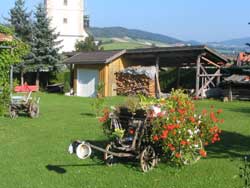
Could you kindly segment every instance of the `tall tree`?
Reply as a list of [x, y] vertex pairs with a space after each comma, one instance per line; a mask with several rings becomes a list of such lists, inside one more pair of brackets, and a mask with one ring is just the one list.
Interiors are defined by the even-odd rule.
[[76, 52], [77, 50], [78, 52], [85, 51], [91, 51], [102, 50], [102, 48], [100, 48], [100, 45], [96, 44], [95, 40], [94, 42], [94, 37], [92, 36], [90, 36], [86, 38], [85, 41], [77, 41], [75, 45]]
[[[10, 17], [8, 20], [11, 26], [14, 28], [16, 37], [17, 37], [29, 45], [32, 39], [32, 29], [31, 12], [28, 12], [26, 8], [25, 7], [25, 1], [23, 0], [16, 0], [15, 3], [14, 7], [12, 9], [11, 8], [9, 13]], [[27, 57], [23, 57], [24, 61], [16, 66], [19, 71], [20, 71], [21, 77], [21, 82], [22, 86], [24, 82], [24, 74], [26, 70], [25, 69], [27, 66], [25, 62], [26, 58]]]
[[61, 60], [61, 55], [59, 54], [60, 46], [59, 48], [60, 43], [57, 39], [59, 35], [55, 33], [55, 28], [50, 28], [50, 24], [51, 20], [47, 17], [46, 11], [43, 5], [39, 4], [36, 10], [35, 14], [35, 18], [33, 26], [33, 34], [31, 46], [31, 51], [30, 58], [29, 62], [33, 69], [37, 72], [36, 77], [36, 85], [39, 86], [39, 75], [41, 70], [55, 70], [57, 66], [57, 65]]

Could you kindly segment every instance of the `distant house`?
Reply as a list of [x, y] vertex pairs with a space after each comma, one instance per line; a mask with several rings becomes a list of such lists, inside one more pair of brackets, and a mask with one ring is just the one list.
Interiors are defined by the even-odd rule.
[[8, 41], [12, 41], [13, 39], [14, 38], [10, 35], [4, 34], [5, 33], [0, 33], [0, 42]]
[[244, 66], [250, 65], [250, 53], [242, 52], [240, 52], [237, 58], [237, 66], [241, 67]]
[[[221, 76], [219, 69], [227, 63], [228, 60], [215, 51], [205, 46], [183, 46], [181, 47], [148, 48], [144, 49], [122, 50], [87, 52], [83, 52], [77, 53], [70, 58], [66, 59], [65, 63], [71, 66], [73, 71], [73, 87], [75, 95], [86, 97], [94, 97], [96, 94], [96, 88], [99, 82], [103, 82], [105, 86], [104, 93], [105, 96], [116, 96], [116, 80], [115, 73], [123, 70], [128, 67], [135, 66], [156, 66], [158, 69], [164, 67], [189, 67], [196, 68], [197, 71], [195, 83], [196, 83], [196, 96], [198, 97], [202, 95], [203, 91], [215, 86], [213, 80], [219, 81]], [[213, 74], [208, 74], [205, 70], [207, 66], [213, 67], [216, 72]], [[159, 84], [155, 83], [155, 93], [160, 92]], [[159, 83], [159, 79], [154, 80]], [[157, 72], [157, 76], [159, 76], [158, 71]]]

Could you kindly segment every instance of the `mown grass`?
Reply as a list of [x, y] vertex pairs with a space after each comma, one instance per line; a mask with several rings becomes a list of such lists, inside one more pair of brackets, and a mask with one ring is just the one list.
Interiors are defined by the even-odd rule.
[[[79, 139], [96, 141], [97, 144], [104, 146], [107, 141], [97, 120], [92, 114], [91, 103], [92, 99], [79, 98], [75, 97], [67, 97], [59, 95], [47, 94], [41, 94], [41, 115], [39, 119], [30, 119], [24, 116], [14, 120], [7, 118], [0, 118], [0, 188], [20, 188], [85, 188], [89, 187], [94, 188], [113, 187], [117, 188], [124, 187], [136, 188], [138, 187], [151, 188], [155, 187], [170, 188], [201, 188], [230, 188], [243, 187], [243, 182], [238, 176], [241, 163], [240, 159], [244, 156], [250, 153], [250, 127], [249, 123], [250, 107], [250, 102], [240, 102], [226, 103], [210, 100], [197, 102], [198, 109], [208, 108], [213, 105], [224, 110], [223, 116], [225, 123], [222, 127], [223, 130], [222, 141], [208, 148], [208, 158], [200, 160], [197, 164], [179, 169], [162, 163], [152, 171], [148, 173], [141, 173], [138, 162], [122, 162], [110, 168], [103, 164], [101, 153], [95, 152], [92, 158], [82, 161], [67, 153], [68, 146], [72, 140]], [[121, 97], [106, 98], [106, 105], [116, 104], [121, 102], [125, 99]]]

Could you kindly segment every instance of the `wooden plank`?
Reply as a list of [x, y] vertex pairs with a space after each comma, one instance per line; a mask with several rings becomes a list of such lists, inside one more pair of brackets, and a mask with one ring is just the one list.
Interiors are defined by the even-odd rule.
[[199, 87], [200, 83], [200, 71], [201, 59], [201, 55], [199, 55], [196, 63], [196, 96], [198, 99], [199, 95], [199, 91], [200, 85]]
[[204, 57], [201, 58], [204, 60], [209, 64], [213, 65], [218, 68], [221, 68], [221, 66], [220, 66], [208, 59]]
[[[216, 77], [211, 77], [205, 84], [205, 86], [204, 84], [200, 90], [199, 88], [198, 95], [199, 96], [200, 95], [203, 89], [209, 86], [210, 83], [211, 85], [212, 80]], [[215, 74], [217, 74], [219, 70], [217, 70]]]
[[[205, 82], [208, 78], [209, 79], [208, 73], [207, 72], [205, 68], [201, 65], [201, 68], [204, 73], [204, 75], [200, 75], [200, 77], [206, 76], [204, 77], [206, 77]], [[213, 83], [212, 81], [212, 85], [215, 87], [214, 81]], [[203, 85], [203, 84], [202, 83], [202, 85]]]
[[[198, 76], [202, 77], [206, 77], [210, 78], [211, 77], [215, 77], [222, 76], [222, 74], [201, 74]], [[217, 71], [218, 71], [218, 70], [217, 69]]]
[[161, 98], [161, 91], [159, 77], [159, 67], [160, 57], [159, 54], [156, 58], [156, 79], [157, 93], [158, 96], [157, 97]]

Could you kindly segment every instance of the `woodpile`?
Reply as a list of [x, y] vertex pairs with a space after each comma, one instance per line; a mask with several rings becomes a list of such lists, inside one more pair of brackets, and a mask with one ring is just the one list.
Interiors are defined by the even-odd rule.
[[154, 80], [150, 78], [145, 75], [136, 75], [127, 73], [119, 72], [116, 74], [117, 89], [116, 90], [118, 95], [133, 96], [138, 94], [142, 94], [146, 96], [155, 96], [155, 80]]

